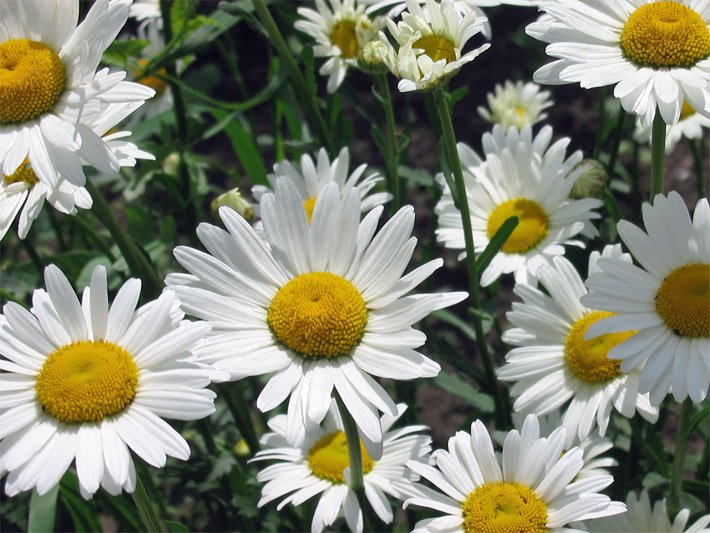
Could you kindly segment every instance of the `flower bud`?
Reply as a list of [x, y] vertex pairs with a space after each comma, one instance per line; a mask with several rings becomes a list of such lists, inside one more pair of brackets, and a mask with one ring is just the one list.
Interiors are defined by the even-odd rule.
[[223, 206], [228, 207], [234, 210], [246, 220], [251, 223], [254, 216], [254, 209], [251, 203], [244, 199], [240, 193], [238, 188], [235, 188], [214, 198], [211, 203], [211, 209], [216, 216], [219, 208]]
[[568, 176], [577, 176], [577, 179], [569, 195], [571, 199], [592, 198], [601, 198], [605, 186], [608, 180], [608, 176], [603, 165], [596, 160], [590, 159], [584, 159], [572, 168]]

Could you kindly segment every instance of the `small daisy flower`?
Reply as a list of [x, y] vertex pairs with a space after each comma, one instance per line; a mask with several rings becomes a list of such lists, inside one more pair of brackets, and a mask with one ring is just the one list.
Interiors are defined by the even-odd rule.
[[194, 360], [191, 351], [196, 343], [210, 329], [206, 323], [183, 320], [173, 293], [167, 290], [156, 300], [136, 309], [141, 285], [139, 280], [131, 279], [120, 288], [111, 306], [108, 301], [106, 272], [103, 266], [96, 266], [80, 303], [66, 277], [55, 265], [45, 268], [46, 290], [35, 290], [31, 311], [11, 302], [5, 305], [0, 316], [0, 383], [3, 393], [0, 403], [0, 476], [7, 472], [5, 490], [9, 496], [34, 488], [42, 495], [55, 486], [74, 460], [82, 496], [89, 499], [101, 485], [111, 494], [134, 490], [136, 481], [132, 452], [152, 466], [163, 467], [168, 456], [186, 460], [189, 455], [188, 443], [162, 419], [196, 420], [214, 413], [214, 393], [206, 388], [216, 371]]
[[614, 314], [591, 325], [584, 338], [637, 330], [635, 335], [609, 351], [609, 358], [621, 360], [620, 370], [625, 373], [640, 366], [639, 392], [650, 393], [651, 404], [658, 405], [671, 388], [675, 400], [681, 402], [687, 397], [697, 404], [706, 398], [710, 384], [710, 292], [710, 208], [706, 197], [697, 202], [692, 221], [681, 195], [673, 191], [666, 196], [656, 195], [653, 205], [645, 203], [641, 209], [646, 232], [627, 221], [617, 223], [619, 235], [641, 267], [613, 258], [602, 258], [598, 263], [600, 271], [587, 280], [588, 294], [582, 298], [583, 305]]
[[579, 83], [584, 89], [615, 84], [614, 94], [627, 112], [639, 115], [645, 126], [650, 126], [657, 108], [666, 124], [675, 124], [679, 119], [683, 103], [687, 102], [702, 115], [710, 118], [710, 10], [705, 0], [654, 1], [650, 0], [599, 0], [595, 2], [574, 2], [567, 0], [539, 0], [539, 6], [552, 18], [530, 24], [525, 30], [528, 34], [549, 44], [545, 51], [556, 60], [533, 73], [535, 82], [550, 84]]
[[[531, 125], [526, 125], [520, 130], [511, 127], [507, 132], [497, 124], [491, 133], [484, 134], [482, 141], [485, 157], [484, 162], [465, 144], [459, 142], [458, 149], [464, 171], [464, 177], [471, 214], [475, 251], [480, 253], [506, 220], [512, 216], [519, 217], [519, 224], [483, 273], [481, 279], [481, 286], [490, 285], [503, 274], [514, 273], [517, 283], [532, 283], [538, 268], [544, 264], [551, 264], [552, 257], [565, 254], [563, 245], [584, 245], [573, 238], [579, 234], [593, 236], [597, 233], [590, 221], [600, 216], [592, 210], [602, 205], [599, 199], [571, 200], [568, 196], [579, 174], [570, 171], [583, 158], [579, 150], [565, 160], [565, 151], [570, 139], [564, 138], [551, 145], [552, 128], [546, 125], [533, 139]], [[438, 216], [437, 240], [447, 248], [465, 249], [461, 215], [454, 203], [448, 187], [441, 174], [438, 179], [443, 188], [443, 194], [435, 209]]]
[[540, 91], [540, 86], [532, 82], [523, 83], [522, 81], [512, 82], [508, 79], [502, 87], [499, 83], [495, 86], [494, 93], [488, 93], [487, 98], [489, 109], [482, 107], [478, 107], [479, 114], [490, 123], [498, 124], [506, 130], [511, 127], [522, 128], [525, 124], [533, 125], [547, 118], [547, 114], [543, 111], [553, 105], [549, 91]]
[[652, 509], [647, 489], [644, 489], [638, 498], [633, 490], [629, 492], [626, 499], [627, 513], [611, 518], [606, 517], [585, 521], [582, 525], [585, 531], [592, 533], [628, 533], [651, 532], [686, 533], [708, 533], [707, 527], [710, 523], [710, 514], [705, 514], [690, 526], [686, 528], [690, 513], [689, 509], [685, 508], [678, 513], [671, 524], [667, 511], [665, 498], [655, 502]]
[[[415, 0], [406, 0], [407, 11], [402, 14], [402, 20], [396, 25], [392, 19], [387, 19], [388, 28], [398, 46], [397, 50], [386, 56], [386, 63], [391, 72], [399, 79], [398, 87], [401, 92], [434, 89], [456, 73], [465, 64], [473, 60], [481, 53], [489, 48], [490, 44], [485, 44], [462, 55], [462, 49], [471, 37], [480, 32], [486, 19], [478, 16], [474, 11], [462, 16], [455, 8], [452, 0], [442, 0], [440, 4], [434, 0], [427, 0], [424, 8]], [[379, 40], [391, 48], [389, 41], [382, 31]]]
[[613, 476], [601, 474], [575, 479], [584, 466], [581, 449], [573, 448], [564, 453], [565, 428], [558, 428], [546, 438], [541, 438], [537, 418], [530, 414], [525, 420], [520, 431], [514, 429], [508, 433], [502, 448], [502, 457], [496, 454], [489, 434], [481, 421], [474, 421], [470, 434], [461, 430], [448, 440], [448, 450], [435, 450], [432, 455], [434, 466], [410, 461], [407, 466], [436, 487], [438, 491], [418, 483], [394, 480], [391, 485], [406, 498], [404, 506], [413, 505], [430, 508], [446, 514], [439, 517], [422, 520], [416, 524], [414, 532], [435, 531], [463, 532], [494, 531], [499, 532], [542, 531], [558, 532], [569, 531], [563, 527], [573, 521], [617, 514], [625, 511], [625, 506], [619, 502], [614, 502], [599, 492], [612, 483]]
[[356, 67], [358, 54], [367, 43], [376, 39], [378, 30], [381, 25], [379, 21], [370, 19], [364, 12], [365, 7], [354, 0], [315, 0], [317, 10], [299, 6], [297, 12], [303, 19], [296, 22], [293, 27], [315, 38], [317, 44], [314, 48], [315, 57], [329, 58], [319, 70], [320, 75], [328, 76], [327, 89], [329, 93], [335, 92], [342, 83], [349, 67]]
[[158, 30], [162, 30], [163, 21], [160, 6], [160, 0], [134, 0], [130, 7], [129, 16], [139, 22], [139, 31], [145, 31], [152, 27]]
[[[299, 506], [312, 497], [321, 494], [314, 512], [311, 527], [312, 533], [320, 533], [343, 515], [350, 530], [359, 533], [363, 531], [363, 515], [355, 493], [349, 486], [349, 456], [348, 445], [340, 415], [333, 401], [322, 425], [310, 428], [302, 445], [293, 448], [287, 441], [288, 424], [286, 415], [280, 415], [270, 420], [269, 425], [273, 432], [265, 434], [261, 441], [265, 448], [256, 455], [253, 461], [274, 460], [278, 462], [260, 471], [256, 481], [267, 483], [263, 486], [259, 507], [288, 494], [278, 505], [278, 511], [289, 503]], [[417, 433], [429, 429], [425, 426], [410, 426], [392, 430], [393, 426], [406, 410], [406, 404], [397, 404], [396, 415], [385, 414], [381, 418], [383, 434], [383, 451], [381, 459], [374, 460], [361, 443], [364, 489], [367, 500], [379, 518], [387, 524], [393, 521], [393, 509], [386, 496], [398, 496], [390, 484], [391, 480], [404, 479], [415, 480], [419, 477], [404, 465], [409, 461], [421, 461], [431, 450], [431, 438]]]
[[[697, 113], [687, 102], [684, 102], [678, 122], [672, 125], [666, 126], [665, 151], [668, 154], [672, 152], [678, 142], [683, 138], [691, 140], [703, 138], [710, 128], [710, 118]], [[644, 143], [650, 142], [651, 136], [651, 128], [645, 128], [640, 120], [637, 120], [636, 129], [634, 136], [637, 141]]]
[[327, 412], [334, 387], [359, 427], [370, 455], [377, 460], [381, 452], [382, 432], [376, 410], [396, 415], [395, 403], [372, 376], [405, 380], [438, 375], [440, 365], [415, 350], [425, 342], [425, 335], [411, 326], [434, 310], [452, 305], [467, 297], [463, 292], [406, 295], [444, 264], [436, 259], [403, 276], [417, 242], [411, 235], [415, 216], [412, 206], [404, 206], [374, 235], [383, 207], [374, 208], [360, 221], [360, 194], [354, 188], [341, 197], [338, 185], [332, 182], [319, 192], [310, 225], [298, 190], [292, 179], [282, 178], [275, 183], [275, 193], [267, 193], [260, 199], [264, 238], [233, 210], [222, 208], [219, 213], [228, 232], [204, 223], [196, 231], [209, 253], [182, 246], [175, 248], [175, 257], [191, 274], [170, 274], [166, 283], [178, 293], [186, 312], [212, 323], [212, 333], [198, 348], [198, 357], [231, 374], [231, 379], [274, 373], [257, 399], [257, 408], [269, 411], [290, 397], [288, 404], [288, 442], [295, 446], [302, 444], [308, 424], [320, 424]]
[[130, 0], [98, 0], [92, 6], [84, 21], [77, 27], [79, 0], [24, 0], [0, 3], [0, 94], [0, 170], [4, 176], [12, 175], [26, 158], [30, 160], [37, 179], [53, 186], [59, 175], [77, 187], [86, 183], [81, 161], [87, 161], [102, 172], [117, 173], [119, 165], [104, 142], [87, 124], [109, 103], [142, 102], [154, 94], [151, 88], [123, 81], [124, 72], [111, 73], [106, 69], [96, 72], [101, 57], [127, 19]]

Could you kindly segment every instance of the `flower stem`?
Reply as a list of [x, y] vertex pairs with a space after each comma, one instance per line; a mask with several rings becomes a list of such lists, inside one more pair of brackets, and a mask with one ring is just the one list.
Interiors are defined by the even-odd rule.
[[688, 396], [681, 405], [676, 431], [673, 464], [670, 483], [670, 492], [668, 498], [668, 505], [667, 510], [671, 523], [680, 509], [680, 497], [682, 490], [682, 480], [684, 472], [686, 454], [689, 434], [688, 433], [689, 425], [693, 410], [693, 405], [691, 400]]
[[666, 123], [664, 122], [659, 110], [656, 110], [656, 114], [653, 121], [651, 141], [651, 177], [650, 200], [652, 204], [657, 194], [663, 194], [665, 190], [664, 175], [665, 151]]
[[600, 153], [603, 140], [602, 135], [604, 128], [605, 113], [607, 93], [606, 87], [600, 87], [598, 93], [598, 106], [597, 131], [593, 155], [593, 159], [597, 159]]
[[383, 106], [385, 114], [385, 133], [386, 151], [384, 155], [388, 181], [388, 187], [393, 196], [393, 202], [391, 208], [393, 213], [399, 210], [402, 204], [402, 195], [401, 184], [399, 179], [398, 168], [399, 155], [396, 140], [396, 134], [393, 105], [390, 89], [386, 73], [377, 73], [374, 77], [377, 84], [377, 88], [380, 100]]
[[141, 480], [137, 475], [135, 491], [132, 494], [134, 502], [147, 532], [162, 532], [166, 530], [156, 512]]
[[260, 443], [250, 416], [246, 399], [243, 389], [239, 385], [234, 383], [218, 385], [218, 389], [227, 406], [240, 433], [247, 443], [251, 455], [256, 454], [260, 449]]
[[625, 127], [626, 113], [622, 106], [620, 105], [612, 142], [611, 150], [609, 154], [609, 158], [607, 162], [606, 169], [609, 179], [611, 179], [615, 169], [621, 142]]
[[442, 130], [442, 137], [447, 160], [454, 178], [455, 189], [454, 194], [461, 215], [465, 244], [470, 303], [470, 310], [473, 323], [478, 351], [482, 359], [489, 388], [493, 391], [493, 397], [495, 405], [495, 415], [497, 427], [502, 429], [511, 426], [510, 415], [502, 392], [495, 374], [492, 358], [485, 338], [481, 313], [479, 275], [475, 252], [470, 211], [466, 191], [462, 169], [456, 145], [456, 141], [449, 106], [449, 97], [442, 88], [438, 88], [433, 93], [434, 102]]

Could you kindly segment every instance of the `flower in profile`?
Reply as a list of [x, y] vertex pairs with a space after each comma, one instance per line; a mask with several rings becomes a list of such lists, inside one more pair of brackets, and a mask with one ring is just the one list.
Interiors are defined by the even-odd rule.
[[206, 323], [184, 320], [172, 291], [166, 291], [156, 300], [137, 308], [141, 282], [132, 278], [121, 287], [111, 306], [108, 301], [106, 272], [103, 266], [96, 266], [80, 303], [65, 275], [53, 264], [44, 269], [47, 291], [35, 290], [31, 311], [11, 302], [6, 304], [0, 317], [0, 382], [3, 392], [0, 408], [0, 474], [7, 473], [5, 489], [9, 496], [34, 488], [42, 495], [55, 486], [74, 460], [82, 496], [89, 499], [101, 485], [111, 494], [134, 490], [136, 481], [132, 452], [152, 466], [163, 467], [168, 456], [186, 460], [189, 455], [188, 443], [162, 419], [196, 420], [214, 413], [214, 393], [206, 388], [216, 372], [204, 364], [196, 362], [191, 352], [195, 344], [210, 328]]
[[50, 185], [55, 185], [59, 175], [74, 185], [81, 186], [85, 183], [82, 160], [109, 174], [117, 172], [120, 165], [105, 142], [87, 124], [110, 103], [141, 103], [153, 94], [152, 89], [123, 80], [125, 72], [109, 73], [108, 68], [96, 72], [101, 57], [127, 19], [130, 0], [99, 0], [93, 4], [84, 21], [77, 27], [79, 0], [24, 0], [20, 2], [0, 2], [0, 82], [0, 170], [4, 176], [12, 175], [28, 158], [38, 179]]
[[[406, 0], [407, 10], [402, 15], [402, 20], [396, 25], [392, 19], [387, 19], [388, 29], [399, 47], [386, 57], [386, 63], [391, 72], [399, 79], [398, 87], [401, 92], [420, 90], [430, 90], [439, 86], [456, 73], [465, 64], [473, 60], [491, 45], [485, 44], [464, 54], [462, 50], [471, 37], [480, 32], [486, 19], [478, 16], [473, 11], [463, 15], [454, 7], [453, 0], [443, 0], [439, 3], [434, 0], [427, 0], [423, 7], [415, 0]], [[380, 32], [380, 41], [390, 47], [392, 46], [384, 33]]]
[[[568, 199], [569, 194], [579, 174], [569, 172], [583, 158], [579, 150], [565, 160], [565, 151], [570, 138], [564, 138], [551, 145], [552, 127], [546, 126], [533, 138], [531, 125], [526, 125], [520, 130], [511, 127], [507, 132], [497, 124], [491, 133], [484, 134], [482, 141], [485, 157], [483, 161], [465, 144], [458, 143], [471, 215], [476, 254], [482, 252], [505, 221], [512, 216], [519, 217], [519, 224], [482, 274], [481, 286], [491, 285], [502, 274], [515, 273], [516, 283], [531, 283], [540, 265], [551, 264], [552, 257], [565, 254], [564, 245], [584, 245], [572, 238], [580, 234], [593, 236], [597, 233], [590, 220], [600, 217], [593, 209], [601, 206], [601, 200], [588, 198], [578, 200]], [[443, 194], [435, 209], [438, 216], [437, 240], [452, 249], [465, 249], [460, 211], [455, 206], [449, 189], [441, 174], [438, 179], [443, 188]]]
[[551, 19], [537, 21], [526, 28], [528, 34], [549, 44], [545, 51], [556, 60], [536, 70], [533, 77], [536, 82], [550, 84], [579, 83], [584, 89], [615, 84], [614, 94], [627, 112], [639, 115], [646, 127], [651, 124], [657, 108], [666, 124], [674, 124], [679, 120], [683, 103], [687, 102], [702, 115], [710, 118], [710, 13], [699, 0], [658, 1], [640, 0], [601, 0], [594, 2], [569, 2], [565, 0], [541, 0], [537, 3]]
[[[343, 515], [351, 531], [359, 533], [363, 531], [363, 515], [355, 493], [349, 486], [349, 450], [340, 415], [333, 401], [322, 425], [316, 425], [308, 429], [304, 442], [296, 448], [287, 442], [287, 416], [279, 415], [269, 421], [269, 426], [273, 432], [265, 434], [261, 441], [265, 449], [257, 453], [253, 461], [272, 460], [278, 461], [259, 472], [256, 481], [265, 482], [259, 507], [288, 494], [278, 505], [279, 510], [289, 503], [299, 506], [312, 497], [321, 494], [314, 511], [311, 527], [312, 533], [320, 533]], [[404, 465], [409, 461], [421, 461], [431, 450], [431, 438], [418, 432], [426, 430], [426, 426], [408, 426], [398, 429], [391, 428], [406, 410], [406, 405], [399, 403], [395, 415], [382, 414], [383, 446], [382, 456], [378, 461], [371, 458], [361, 441], [360, 445], [363, 468], [363, 479], [367, 500], [379, 518], [385, 523], [392, 523], [393, 511], [386, 495], [398, 497], [389, 482], [399, 479], [415, 480], [419, 477]]]
[[682, 509], [675, 517], [671, 525], [667, 511], [665, 498], [655, 502], [652, 509], [647, 489], [643, 489], [638, 498], [633, 490], [629, 492], [626, 499], [627, 513], [611, 518], [604, 517], [585, 521], [582, 525], [585, 531], [592, 533], [627, 533], [650, 532], [697, 533], [707, 532], [707, 527], [710, 522], [710, 514], [705, 514], [690, 526], [686, 528], [690, 514], [690, 510], [686, 508]]
[[706, 398], [710, 384], [710, 368], [707, 355], [710, 351], [710, 207], [705, 197], [697, 202], [692, 220], [681, 196], [673, 191], [666, 196], [656, 195], [653, 205], [643, 203], [642, 214], [646, 232], [624, 219], [617, 224], [619, 235], [641, 267], [613, 258], [603, 258], [598, 261], [599, 272], [591, 276], [586, 283], [590, 293], [581, 298], [584, 305], [611, 315], [589, 326], [584, 339], [627, 331], [637, 331], [633, 336], [613, 348], [609, 353], [610, 358], [621, 360], [620, 371], [627, 372], [640, 366], [639, 392], [650, 393], [651, 404], [658, 405], [671, 388], [675, 400], [680, 402], [688, 397], [697, 404]]
[[371, 20], [364, 12], [365, 7], [354, 0], [315, 0], [317, 10], [300, 6], [297, 11], [302, 18], [295, 23], [294, 27], [314, 38], [318, 44], [313, 48], [315, 57], [328, 58], [319, 71], [320, 75], [328, 76], [327, 89], [329, 93], [335, 92], [342, 83], [349, 67], [357, 67], [358, 54], [367, 43], [376, 39], [380, 24], [379, 20]]
[[571, 448], [564, 454], [565, 428], [558, 428], [546, 438], [541, 438], [537, 418], [530, 414], [525, 420], [520, 431], [514, 429], [507, 434], [502, 449], [502, 456], [497, 456], [490, 437], [483, 423], [477, 420], [472, 424], [470, 434], [460, 430], [448, 441], [448, 450], [435, 450], [432, 455], [434, 466], [410, 461], [407, 466], [442, 492], [435, 490], [420, 483], [394, 480], [391, 485], [400, 492], [400, 498], [407, 498], [404, 506], [413, 505], [430, 508], [445, 513], [444, 516], [422, 520], [416, 524], [414, 532], [435, 531], [462, 531], [468, 533], [483, 531], [509, 532], [530, 531], [570, 531], [563, 526], [575, 521], [617, 514], [626, 510], [621, 502], [614, 502], [599, 492], [612, 483], [613, 477], [605, 474], [591, 475], [582, 479], [575, 479], [584, 466], [580, 448]]
[[190, 274], [170, 274], [167, 279], [168, 286], [176, 291], [186, 312], [210, 322], [214, 329], [195, 352], [205, 361], [230, 374], [232, 379], [274, 373], [257, 399], [257, 408], [267, 412], [288, 399], [288, 442], [297, 447], [304, 441], [307, 425], [320, 423], [326, 415], [334, 387], [361, 431], [368, 452], [376, 460], [381, 452], [382, 432], [377, 410], [396, 415], [395, 403], [372, 376], [407, 380], [438, 375], [440, 365], [415, 350], [425, 342], [425, 335], [410, 327], [434, 310], [447, 307], [466, 298], [466, 292], [407, 295], [444, 263], [438, 258], [402, 276], [414, 250], [416, 239], [411, 237], [415, 215], [412, 206], [404, 206], [374, 235], [383, 207], [374, 208], [360, 221], [359, 192], [353, 189], [341, 197], [338, 185], [332, 182], [319, 192], [310, 225], [303, 207], [303, 199], [292, 179], [277, 179], [274, 193], [265, 194], [260, 201], [264, 238], [231, 209], [219, 209], [226, 231], [204, 223], [196, 231], [209, 253], [182, 246], [175, 248], [175, 258]]
[[549, 91], [540, 91], [540, 86], [532, 82], [524, 83], [520, 81], [514, 82], [507, 80], [503, 86], [499, 84], [495, 85], [494, 93], [487, 93], [488, 108], [478, 106], [478, 112], [484, 119], [493, 124], [498, 124], [506, 130], [511, 127], [522, 128], [525, 124], [533, 125], [547, 118], [547, 114], [543, 111], [553, 105]]
[[[683, 138], [691, 140], [702, 139], [710, 127], [710, 118], [697, 113], [687, 102], [684, 102], [678, 122], [674, 124], [666, 126], [665, 151], [668, 154], [672, 152], [678, 142]], [[640, 119], [638, 120], [634, 134], [634, 138], [638, 141], [644, 143], [650, 142], [651, 138], [651, 128], [644, 127]]]

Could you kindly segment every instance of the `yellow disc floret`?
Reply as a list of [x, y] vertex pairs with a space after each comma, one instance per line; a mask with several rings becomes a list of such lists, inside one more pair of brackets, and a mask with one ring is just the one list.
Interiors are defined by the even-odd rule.
[[279, 290], [273, 299], [267, 313], [267, 320], [275, 335], [284, 345], [306, 357], [335, 357], [349, 354], [352, 348], [358, 344], [362, 337], [367, 323], [367, 311], [364, 299], [358, 290], [347, 280], [337, 275], [327, 272], [313, 272], [300, 275], [291, 280]]
[[[329, 481], [335, 484], [341, 484], [345, 482], [343, 470], [350, 466], [349, 451], [346, 436], [343, 431], [335, 431], [319, 439], [308, 452], [308, 465], [314, 475], [318, 477]], [[369, 473], [374, 466], [375, 462], [368, 454], [361, 440], [360, 447], [362, 462], [363, 474]]]
[[630, 15], [621, 32], [620, 45], [626, 57], [636, 65], [657, 68], [671, 67], [682, 68], [690, 68], [699, 61], [710, 57], [710, 31], [706, 23], [698, 13], [680, 2], [670, 1], [659, 1], [642, 5]]
[[317, 197], [316, 195], [305, 200], [303, 203], [309, 225], [311, 223], [313, 214], [315, 208]]
[[140, 59], [138, 62], [140, 68], [136, 69], [133, 74], [136, 82], [153, 89], [156, 93], [154, 97], [158, 97], [164, 93], [167, 87], [165, 79], [167, 72], [165, 68], [157, 69], [154, 74], [147, 74], [145, 68], [150, 62], [146, 59]]
[[547, 505], [532, 489], [525, 485], [514, 482], [495, 482], [482, 485], [469, 494], [462, 505], [463, 529], [466, 533], [539, 533], [548, 531], [547, 524]]
[[506, 220], [513, 216], [518, 216], [519, 223], [501, 249], [506, 254], [524, 254], [539, 244], [547, 234], [549, 225], [547, 216], [543, 208], [537, 202], [524, 198], [517, 198], [505, 202], [497, 206], [490, 215], [487, 222], [487, 235], [490, 240]]
[[359, 50], [359, 46], [356, 33], [356, 23], [351, 20], [342, 20], [333, 27], [330, 37], [331, 43], [339, 48], [341, 52], [341, 57], [347, 59], [355, 57]]
[[456, 56], [454, 44], [446, 37], [435, 35], [429, 35], [419, 38], [412, 46], [413, 49], [423, 49], [425, 54], [434, 62], [444, 59], [446, 63], [450, 63], [456, 60]]
[[11, 39], [0, 44], [0, 124], [21, 123], [35, 118], [53, 108], [65, 88], [66, 81], [64, 64], [57, 53], [42, 43], [25, 39]]
[[620, 366], [620, 360], [608, 358], [608, 352], [617, 345], [634, 335], [637, 331], [630, 331], [606, 334], [586, 340], [584, 337], [589, 326], [597, 321], [614, 315], [610, 312], [594, 311], [588, 313], [574, 323], [565, 340], [565, 361], [570, 371], [581, 381], [592, 384], [603, 383], [621, 375]]
[[25, 159], [21, 165], [16, 169], [14, 173], [8, 176], [4, 176], [3, 180], [7, 186], [14, 183], [25, 183], [30, 186], [35, 185], [39, 181], [36, 175], [32, 169], [28, 159]]
[[656, 310], [667, 326], [677, 334], [684, 337], [710, 337], [710, 264], [695, 263], [683, 266], [670, 273], [662, 282], [655, 297], [655, 304]]
[[134, 400], [138, 384], [138, 368], [131, 354], [116, 344], [105, 341], [78, 341], [62, 347], [49, 354], [38, 375], [35, 386], [38, 400], [45, 412], [64, 423], [97, 422], [122, 411]]

